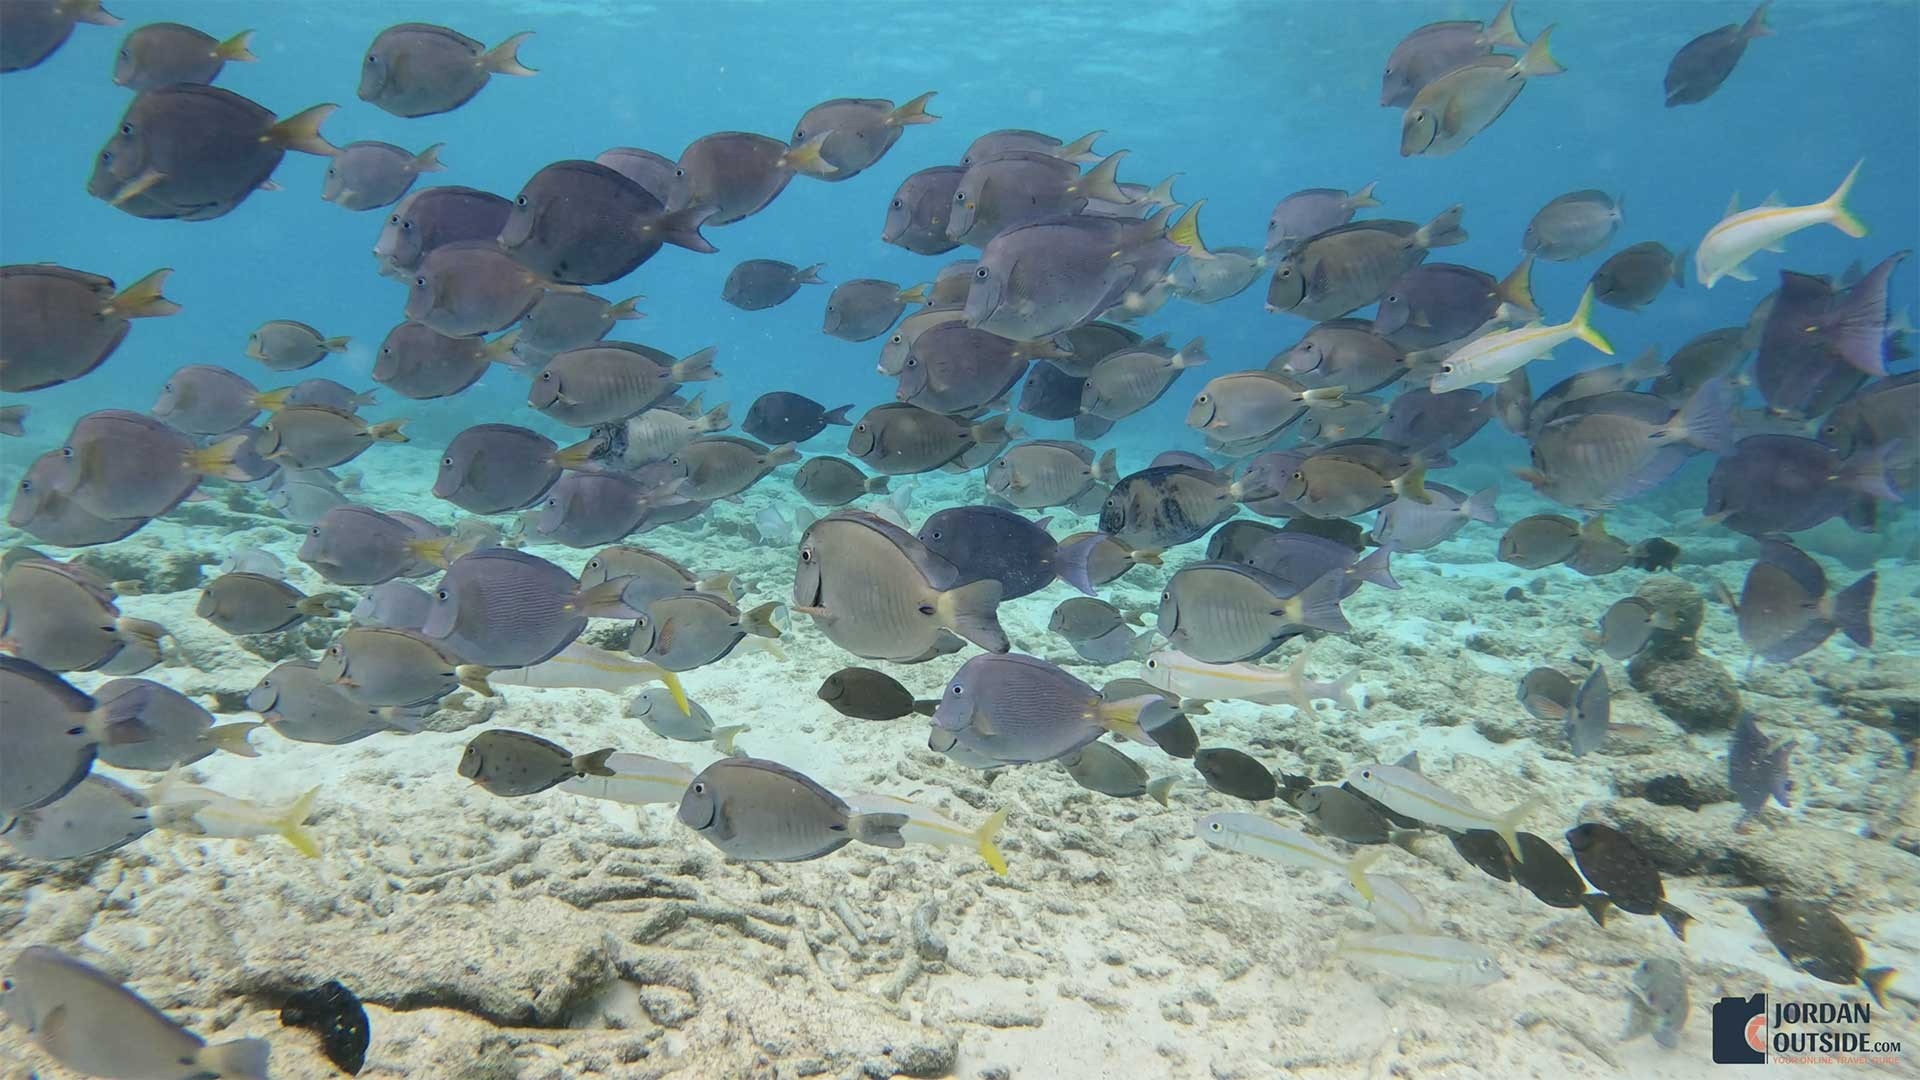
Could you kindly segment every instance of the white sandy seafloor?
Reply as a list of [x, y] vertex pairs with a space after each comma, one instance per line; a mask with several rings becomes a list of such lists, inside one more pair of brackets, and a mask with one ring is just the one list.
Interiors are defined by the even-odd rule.
[[[1920, 984], [1920, 794], [1910, 762], [1920, 701], [1920, 570], [1910, 558], [1881, 560], [1874, 651], [1835, 639], [1795, 663], [1749, 668], [1730, 614], [1710, 600], [1701, 647], [1726, 665], [1768, 735], [1795, 739], [1796, 805], [1736, 836], [1725, 784], [1725, 731], [1686, 735], [1610, 664], [1616, 719], [1653, 729], [1575, 761], [1554, 726], [1529, 719], [1514, 703], [1515, 681], [1531, 666], [1586, 654], [1579, 631], [1649, 575], [1631, 570], [1592, 580], [1561, 568], [1526, 572], [1491, 561], [1499, 529], [1475, 525], [1437, 550], [1394, 560], [1402, 592], [1364, 588], [1345, 605], [1357, 632], [1311, 645], [1314, 675], [1362, 674], [1366, 710], [1218, 704], [1195, 721], [1203, 745], [1241, 747], [1276, 769], [1336, 782], [1353, 764], [1418, 750], [1426, 773], [1489, 808], [1543, 795], [1550, 806], [1526, 825], [1554, 842], [1579, 819], [1616, 822], [1669, 864], [1668, 897], [1698, 919], [1683, 944], [1657, 919], [1614, 913], [1606, 928], [1480, 874], [1437, 838], [1375, 864], [1418, 896], [1438, 930], [1493, 949], [1508, 978], [1480, 989], [1421, 988], [1347, 963], [1337, 945], [1374, 925], [1337, 879], [1207, 847], [1192, 835], [1202, 813], [1252, 809], [1292, 823], [1283, 803], [1253, 807], [1209, 791], [1189, 763], [1126, 746], [1155, 775], [1182, 774], [1171, 808], [1091, 794], [1050, 764], [980, 774], [926, 750], [924, 719], [871, 723], [839, 717], [813, 696], [824, 675], [853, 662], [799, 616], [785, 639], [787, 662], [749, 652], [684, 677], [718, 724], [750, 724], [742, 749], [798, 767], [831, 788], [912, 796], [971, 826], [1009, 806], [1004, 879], [966, 848], [847, 849], [808, 864], [731, 864], [659, 806], [636, 810], [553, 791], [510, 801], [474, 787], [454, 770], [475, 722], [534, 731], [581, 752], [609, 745], [705, 766], [713, 749], [654, 737], [607, 692], [505, 688], [496, 711], [445, 711], [420, 735], [381, 734], [343, 748], [301, 744], [258, 730], [259, 760], [211, 757], [189, 770], [198, 781], [233, 795], [283, 801], [318, 783], [322, 859], [304, 859], [278, 837], [238, 843], [155, 833], [111, 855], [51, 865], [0, 852], [0, 967], [27, 944], [55, 944], [109, 970], [206, 1038], [268, 1037], [276, 1078], [337, 1076], [310, 1033], [278, 1024], [284, 995], [337, 977], [366, 1000], [374, 1038], [362, 1076], [432, 1078], [691, 1077], [1679, 1077], [1712, 1074], [1709, 1008], [1718, 997], [1767, 990], [1822, 1002], [1866, 995], [1805, 976], [1779, 957], [1738, 901], [1763, 885], [1832, 902], [1867, 945], [1870, 962], [1904, 970], [1872, 1030], [1909, 1047], [1891, 1076], [1920, 1070], [1914, 991]], [[736, 572], [744, 602], [788, 598], [793, 548], [756, 542], [751, 515], [791, 499], [790, 467], [698, 522], [637, 537], [702, 572]], [[153, 569], [253, 542], [277, 551], [306, 591], [325, 586], [293, 557], [300, 538], [282, 522], [230, 512], [216, 496], [103, 551]], [[125, 598], [123, 612], [167, 624], [191, 659], [145, 673], [194, 696], [245, 691], [273, 662], [193, 615], [197, 588]], [[1687, 971], [1693, 1009], [1677, 1050], [1620, 1039], [1629, 973], [1647, 956], [1674, 957]], [[1685, 548], [1680, 577], [1740, 586], [1751, 550], [1722, 530], [1682, 533], [1631, 507], [1608, 520], [1628, 540], [1663, 531]], [[369, 504], [451, 520], [453, 508], [421, 497], [433, 461], [418, 447], [381, 447], [359, 460]], [[1094, 682], [1135, 673], [1135, 664], [1093, 669], [1045, 630], [1050, 609], [1071, 591], [1060, 583], [1001, 609], [1016, 648], [1062, 663]], [[0, 1019], [0, 1077], [64, 1076], [15, 1025]], [[909, 515], [980, 498], [977, 475], [921, 478]], [[1152, 611], [1165, 572], [1141, 568], [1106, 592], [1122, 608]], [[933, 696], [962, 658], [887, 669], [921, 696]], [[1697, 812], [1628, 795], [1675, 776], [1710, 803]], [[1548, 508], [1508, 492], [1502, 522]], [[577, 568], [588, 552], [536, 546], [536, 553]], [[1859, 1067], [1802, 1067], [1792, 1076], [1859, 1075]], [[1836, 588], [1858, 575], [1828, 560]]]

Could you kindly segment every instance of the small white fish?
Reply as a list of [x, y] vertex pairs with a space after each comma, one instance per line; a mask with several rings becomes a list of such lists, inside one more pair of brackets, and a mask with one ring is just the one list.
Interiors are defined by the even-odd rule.
[[1364, 869], [1387, 853], [1387, 846], [1375, 846], [1364, 849], [1350, 859], [1343, 857], [1304, 832], [1282, 826], [1268, 818], [1248, 813], [1216, 813], [1204, 816], [1196, 822], [1195, 835], [1209, 844], [1223, 849], [1262, 857], [1288, 865], [1345, 875], [1354, 890], [1370, 906], [1376, 894]]
[[550, 688], [578, 688], [623, 692], [649, 682], [663, 683], [684, 715], [692, 712], [687, 696], [676, 674], [653, 663], [575, 641], [556, 655], [541, 663], [519, 668], [494, 669], [487, 674], [488, 684]]
[[1427, 916], [1423, 907], [1399, 879], [1389, 875], [1367, 875], [1366, 880], [1373, 892], [1373, 899], [1368, 905], [1369, 910], [1387, 929], [1400, 933], [1425, 932], [1428, 928]]
[[854, 793], [842, 797], [855, 812], [862, 814], [902, 814], [908, 819], [900, 831], [905, 842], [938, 846], [971, 846], [997, 875], [1004, 876], [1008, 873], [1006, 860], [994, 841], [1007, 819], [1008, 808], [1003, 807], [992, 814], [978, 827], [969, 829], [928, 806], [898, 797], [868, 793]]
[[1208, 664], [1171, 649], [1152, 653], [1146, 660], [1142, 676], [1149, 684], [1183, 698], [1203, 701], [1234, 700], [1268, 704], [1288, 704], [1311, 716], [1313, 700], [1327, 700], [1351, 708], [1355, 706], [1350, 692], [1356, 679], [1352, 672], [1333, 682], [1318, 682], [1305, 676], [1306, 654], [1302, 651], [1285, 670], [1249, 663]]
[[312, 813], [320, 789], [317, 785], [289, 803], [277, 806], [254, 802], [180, 782], [178, 766], [145, 792], [150, 802], [149, 817], [156, 828], [197, 836], [237, 839], [279, 834], [304, 856], [319, 857], [318, 840], [303, 826]]
[[1387, 934], [1346, 940], [1338, 947], [1339, 954], [1358, 963], [1409, 980], [1437, 985], [1462, 987], [1485, 985], [1506, 977], [1492, 952], [1472, 943], [1436, 934]]
[[618, 752], [607, 757], [603, 764], [613, 775], [583, 775], [564, 781], [556, 789], [568, 793], [631, 805], [678, 804], [695, 774], [688, 766], [638, 753]]
[[793, 523], [783, 516], [777, 508], [769, 507], [762, 510], [754, 516], [753, 523], [761, 543], [777, 546], [792, 544], [795, 535]]
[[1457, 830], [1487, 829], [1497, 832], [1507, 844], [1517, 862], [1524, 860], [1516, 836], [1519, 823], [1540, 808], [1544, 801], [1541, 797], [1530, 798], [1503, 814], [1495, 814], [1481, 809], [1465, 798], [1433, 782], [1416, 770], [1397, 765], [1370, 763], [1355, 768], [1345, 780], [1347, 784], [1397, 813], [1432, 826]]
[[1433, 393], [1440, 394], [1486, 382], [1502, 382], [1531, 361], [1548, 356], [1558, 346], [1576, 337], [1609, 356], [1614, 351], [1610, 343], [1590, 322], [1593, 303], [1593, 288], [1588, 286], [1572, 318], [1564, 324], [1549, 325], [1537, 320], [1517, 329], [1493, 332], [1469, 342], [1448, 356], [1429, 385]]
[[1773, 201], [1745, 211], [1738, 210], [1738, 195], [1729, 203], [1727, 214], [1706, 233], [1695, 251], [1696, 278], [1709, 289], [1724, 276], [1745, 282], [1756, 279], [1743, 263], [1757, 251], [1783, 251], [1782, 242], [1790, 234], [1820, 224], [1829, 224], [1852, 238], [1866, 237], [1869, 229], [1844, 205], [1864, 161], [1857, 162], [1833, 194], [1821, 202], [1797, 207], [1778, 205]]
[[239, 573], [251, 573], [285, 580], [286, 568], [282, 560], [266, 549], [256, 546], [247, 546], [234, 549], [216, 570], [218, 574]]

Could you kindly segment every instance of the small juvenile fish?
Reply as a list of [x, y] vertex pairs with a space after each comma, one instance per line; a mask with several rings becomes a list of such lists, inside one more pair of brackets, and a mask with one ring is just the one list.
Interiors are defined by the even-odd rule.
[[1751, 40], [1774, 35], [1764, 19], [1772, 0], [1766, 0], [1757, 6], [1744, 24], [1728, 24], [1702, 34], [1683, 45], [1670, 62], [1663, 82], [1667, 107], [1701, 102], [1712, 96], [1732, 73]]
[[1355, 790], [1379, 802], [1390, 810], [1431, 826], [1458, 830], [1489, 829], [1498, 834], [1518, 861], [1525, 858], [1515, 834], [1520, 823], [1540, 809], [1544, 800], [1538, 797], [1526, 800], [1506, 812], [1497, 814], [1481, 809], [1468, 800], [1430, 780], [1416, 770], [1396, 765], [1371, 763], [1361, 765], [1350, 773], [1345, 782]]
[[909, 823], [906, 815], [888, 812], [856, 813], [846, 802], [805, 775], [776, 762], [742, 757], [722, 759], [703, 770], [685, 790], [676, 818], [731, 858], [746, 861], [806, 861], [828, 855], [854, 840], [881, 847], [898, 848], [905, 844], [901, 829]]
[[444, 143], [437, 143], [416, 154], [391, 143], [376, 141], [362, 141], [346, 144], [329, 162], [323, 183], [321, 198], [348, 210], [363, 211], [391, 205], [404, 196], [421, 174], [445, 170], [438, 156]]
[[267, 1080], [270, 1045], [265, 1039], [249, 1038], [208, 1045], [203, 1039], [173, 1021], [146, 1000], [100, 970], [47, 946], [33, 945], [20, 952], [6, 973], [5, 1011], [39, 1049], [79, 1075], [106, 1077], [171, 1077], [193, 1075], [250, 1080]]
[[882, 672], [870, 668], [848, 667], [831, 674], [823, 681], [816, 696], [844, 716], [873, 721], [888, 721], [915, 714], [931, 717], [939, 703], [938, 699], [917, 699], [896, 680]]
[[1635, 312], [1657, 297], [1669, 281], [1684, 289], [1685, 253], [1677, 255], [1659, 242], [1649, 241], [1633, 245], [1610, 256], [1595, 272], [1590, 282], [1596, 301]]
[[1610, 690], [1603, 665], [1596, 663], [1586, 678], [1576, 690], [1564, 718], [1563, 729], [1574, 755], [1578, 757], [1598, 748], [1604, 743], [1611, 724], [1611, 705]]
[[1358, 209], [1383, 205], [1373, 194], [1377, 182], [1371, 182], [1352, 193], [1340, 189], [1316, 188], [1297, 191], [1279, 200], [1270, 216], [1266, 237], [1266, 249], [1269, 254], [1284, 255], [1307, 239], [1348, 223]]
[[1177, 777], [1167, 776], [1151, 781], [1144, 767], [1113, 745], [1102, 742], [1094, 742], [1060, 760], [1070, 777], [1084, 789], [1115, 798], [1135, 798], [1148, 794], [1163, 806], [1168, 805], [1167, 793], [1177, 781]]
[[1518, 701], [1530, 715], [1543, 720], [1563, 720], [1574, 700], [1575, 686], [1567, 676], [1553, 668], [1537, 667], [1528, 672], [1519, 683]]
[[1587, 189], [1558, 196], [1537, 211], [1523, 233], [1521, 248], [1549, 261], [1571, 261], [1592, 253], [1605, 245], [1623, 222], [1623, 202], [1602, 191]]
[[1405, 834], [1370, 799], [1334, 785], [1315, 785], [1304, 790], [1282, 789], [1279, 794], [1321, 832], [1352, 844], [1371, 845], [1393, 842], [1406, 845]]
[[616, 752], [611, 748], [576, 756], [556, 743], [524, 732], [497, 729], [479, 733], [466, 747], [457, 768], [459, 773], [493, 794], [505, 797], [518, 797], [541, 792], [574, 778], [614, 776], [604, 762]]
[[231, 634], [242, 635], [275, 633], [289, 628], [311, 617], [327, 618], [347, 611], [346, 598], [337, 592], [308, 596], [279, 578], [246, 572], [222, 574], [203, 586], [195, 613]]
[[1706, 232], [1694, 251], [1696, 278], [1709, 290], [1724, 276], [1739, 281], [1755, 280], [1744, 264], [1753, 255], [1764, 250], [1781, 250], [1785, 238], [1801, 230], [1825, 223], [1852, 238], [1867, 236], [1867, 228], [1845, 204], [1864, 162], [1857, 163], [1825, 201], [1801, 206], [1763, 205], [1741, 212], [1736, 198], [1729, 203], [1726, 215]]
[[628, 643], [628, 651], [678, 673], [711, 664], [727, 657], [750, 636], [774, 655], [785, 657], [776, 644], [782, 633], [772, 618], [782, 605], [771, 601], [744, 612], [724, 597], [702, 592], [690, 592], [654, 599], [636, 619]]
[[533, 32], [518, 32], [492, 48], [446, 27], [419, 23], [402, 23], [383, 30], [372, 42], [363, 60], [357, 96], [398, 117], [411, 118], [448, 112], [471, 100], [495, 74], [527, 77], [537, 73], [519, 62], [517, 50]]
[[1110, 604], [1093, 597], [1076, 597], [1064, 601], [1055, 608], [1049, 620], [1049, 629], [1067, 641], [1082, 658], [1097, 664], [1113, 664], [1134, 655], [1138, 638], [1128, 624], [1141, 622], [1137, 615], [1124, 616]]
[[737, 264], [728, 276], [723, 286], [721, 297], [724, 301], [742, 310], [755, 311], [775, 307], [791, 298], [802, 285], [827, 283], [817, 273], [825, 264], [817, 263], [803, 269], [781, 261], [764, 259], [750, 259]]
[[842, 506], [863, 495], [887, 493], [890, 483], [890, 476], [869, 477], [844, 459], [830, 456], [809, 457], [794, 476], [794, 487], [808, 502], [816, 506]]
[[1212, 789], [1232, 797], [1255, 802], [1277, 798], [1278, 790], [1272, 771], [1250, 755], [1232, 748], [1205, 748], [1197, 751], [1193, 759], [1194, 765]]
[[320, 853], [317, 840], [304, 825], [312, 813], [321, 789], [318, 785], [287, 803], [277, 805], [234, 797], [203, 787], [186, 784], [181, 781], [178, 766], [145, 792], [150, 802], [149, 816], [156, 828], [188, 835], [227, 839], [243, 839], [277, 834], [307, 858], [317, 858]]
[[1794, 784], [1790, 773], [1790, 757], [1797, 741], [1790, 739], [1775, 745], [1759, 730], [1752, 714], [1743, 712], [1730, 735], [1728, 754], [1728, 783], [1743, 810], [1743, 815], [1735, 831], [1741, 831], [1763, 810], [1770, 798], [1784, 807], [1791, 807]]
[[671, 689], [649, 688], [642, 691], [628, 702], [624, 715], [639, 720], [651, 731], [662, 738], [685, 742], [711, 742], [719, 753], [730, 756], [740, 756], [733, 743], [736, 738], [750, 729], [745, 725], [715, 726], [710, 715], [703, 706], [683, 697], [676, 699]]
[[1285, 864], [1345, 876], [1352, 888], [1369, 904], [1375, 895], [1364, 870], [1386, 853], [1380, 848], [1364, 850], [1349, 859], [1344, 859], [1307, 834], [1282, 826], [1268, 818], [1250, 813], [1214, 813], [1196, 820], [1195, 834], [1211, 846], [1261, 857]]
[[1527, 569], [1539, 569], [1560, 563], [1572, 556], [1580, 541], [1581, 524], [1568, 516], [1553, 514], [1538, 514], [1522, 519], [1509, 527], [1500, 540], [1497, 551], [1499, 561]]
[[1657, 1044], [1671, 1050], [1679, 1045], [1679, 1033], [1686, 1025], [1690, 1004], [1685, 971], [1678, 962], [1666, 957], [1651, 957], [1639, 964], [1630, 978], [1634, 988], [1628, 992], [1628, 1015], [1620, 1040], [1628, 1042], [1650, 1033]]
[[1358, 963], [1411, 981], [1456, 987], [1483, 986], [1507, 977], [1491, 952], [1476, 944], [1434, 934], [1386, 934], [1346, 940], [1338, 949], [1341, 955]]
[[245, 352], [248, 357], [260, 361], [274, 371], [292, 371], [312, 366], [328, 355], [346, 352], [351, 339], [347, 337], [325, 337], [321, 332], [306, 324], [289, 320], [271, 320], [264, 323], [250, 334]]

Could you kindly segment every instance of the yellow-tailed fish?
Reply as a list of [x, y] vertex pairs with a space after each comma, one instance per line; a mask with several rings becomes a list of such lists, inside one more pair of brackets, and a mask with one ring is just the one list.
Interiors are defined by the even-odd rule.
[[1743, 264], [1748, 258], [1759, 251], [1783, 252], [1782, 241], [1791, 234], [1818, 224], [1829, 224], [1852, 238], [1866, 237], [1869, 229], [1844, 205], [1863, 163], [1858, 161], [1830, 197], [1820, 202], [1803, 206], [1783, 206], [1773, 199], [1758, 207], [1743, 211], [1739, 210], [1737, 193], [1729, 204], [1726, 215], [1705, 234], [1695, 252], [1696, 278], [1709, 289], [1724, 276], [1743, 282], [1756, 280]]

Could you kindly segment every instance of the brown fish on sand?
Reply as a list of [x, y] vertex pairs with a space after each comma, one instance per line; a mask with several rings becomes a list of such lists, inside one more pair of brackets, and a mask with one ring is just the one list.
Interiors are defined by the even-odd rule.
[[1735, 609], [1741, 638], [1761, 659], [1784, 663], [1818, 647], [1838, 629], [1862, 647], [1872, 646], [1871, 608], [1877, 587], [1877, 572], [1870, 572], [1840, 592], [1829, 596], [1826, 575], [1820, 565], [1803, 551], [1781, 540], [1761, 540], [1761, 557], [1750, 570], [1738, 602], [1721, 590], [1723, 599]]
[[323, 618], [345, 613], [352, 604], [339, 592], [308, 596], [279, 578], [248, 572], [225, 573], [203, 585], [196, 613], [232, 635], [275, 633], [296, 625], [311, 617]]
[[1858, 981], [1865, 986], [1877, 1004], [1886, 1006], [1885, 991], [1898, 971], [1889, 967], [1866, 968], [1865, 953], [1857, 937], [1827, 904], [1817, 901], [1796, 899], [1769, 894], [1745, 904], [1770, 941], [1790, 963], [1818, 979], [1847, 987]]
[[1553, 514], [1540, 514], [1524, 518], [1510, 526], [1499, 542], [1497, 556], [1500, 561], [1526, 569], [1538, 569], [1560, 563], [1571, 556], [1580, 542], [1581, 524], [1568, 516]]
[[[1692, 917], [1666, 901], [1660, 874], [1652, 861], [1625, 833], [1601, 823], [1585, 823], [1567, 831], [1566, 837], [1581, 871], [1593, 886], [1604, 893], [1613, 906], [1633, 914], [1662, 916], [1676, 937], [1685, 940], [1685, 927]], [[1597, 921], [1602, 921], [1603, 906], [1588, 903], [1587, 908]]]
[[12, 393], [33, 391], [81, 377], [98, 367], [115, 351], [130, 331], [130, 319], [171, 315], [181, 309], [161, 294], [171, 270], [161, 268], [116, 293], [112, 279], [51, 264], [0, 266], [0, 390]]
[[528, 733], [503, 729], [482, 732], [469, 742], [458, 765], [458, 772], [493, 794], [505, 797], [516, 797], [539, 793], [571, 779], [589, 776], [613, 776], [615, 772], [606, 766], [606, 759], [616, 752], [610, 748], [583, 755], [575, 755], [551, 741]]

